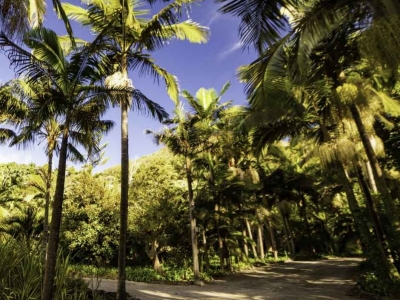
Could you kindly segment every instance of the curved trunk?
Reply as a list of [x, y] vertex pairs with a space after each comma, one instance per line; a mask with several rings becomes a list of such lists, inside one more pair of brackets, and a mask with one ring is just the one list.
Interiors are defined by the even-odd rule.
[[69, 134], [69, 121], [68, 114], [65, 123], [65, 128], [63, 134], [59, 157], [59, 161], [57, 179], [53, 205], [49, 239], [47, 249], [47, 258], [45, 264], [45, 273], [42, 300], [53, 300], [53, 291], [54, 281], [56, 274], [56, 267], [57, 253], [59, 241], [59, 235], [61, 223], [62, 212], [62, 208], [65, 184], [65, 180], [67, 156], [67, 150]]
[[189, 158], [186, 158], [186, 162], [185, 164], [187, 180], [188, 188], [189, 215], [190, 221], [191, 240], [192, 248], [193, 263], [194, 283], [196, 285], [201, 285], [200, 274], [199, 269], [198, 250], [197, 239], [196, 224], [196, 220], [194, 212], [195, 207], [193, 190], [192, 185], [191, 162]]
[[48, 162], [47, 175], [46, 182], [45, 203], [45, 211], [43, 227], [42, 252], [43, 250], [43, 260], [45, 263], [46, 257], [46, 249], [48, 240], [48, 236], [49, 230], [48, 231], [49, 217], [50, 195], [52, 176], [52, 167], [53, 155], [53, 151], [48, 152]]
[[384, 229], [387, 236], [390, 249], [397, 268], [400, 271], [400, 255], [399, 251], [400, 247], [400, 234], [399, 230], [396, 230], [394, 225], [400, 221], [392, 198], [384, 177], [376, 155], [373, 149], [366, 130], [357, 107], [355, 104], [350, 105], [350, 110], [358, 131], [370, 164], [375, 181], [383, 203], [385, 212], [382, 215]]

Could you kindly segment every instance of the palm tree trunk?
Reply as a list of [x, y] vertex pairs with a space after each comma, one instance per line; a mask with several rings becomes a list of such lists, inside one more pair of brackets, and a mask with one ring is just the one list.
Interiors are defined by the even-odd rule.
[[129, 168], [128, 123], [128, 105], [122, 102], [121, 107], [121, 189], [120, 212], [120, 223], [119, 242], [118, 265], [118, 283], [117, 296], [119, 300], [126, 300], [126, 283], [125, 285], [126, 277], [126, 242], [127, 238], [128, 216], [128, 206], [129, 174]]
[[295, 249], [295, 245], [293, 235], [293, 231], [290, 224], [289, 218], [285, 215], [285, 221], [287, 225], [287, 227], [289, 234], [291, 247], [292, 251], [292, 256], [294, 260], [296, 254]]
[[300, 208], [301, 213], [303, 216], [304, 222], [306, 226], [307, 236], [308, 241], [307, 243], [308, 245], [307, 246], [309, 255], [312, 256], [314, 255], [314, 250], [312, 241], [312, 237], [309, 222], [307, 216], [307, 211], [306, 204], [307, 206], [306, 200], [303, 194], [301, 192], [300, 194], [301, 204], [302, 204]]
[[400, 255], [399, 251], [400, 247], [400, 233], [395, 228], [397, 227], [393, 224], [399, 223], [399, 218], [396, 212], [396, 209], [393, 204], [394, 203], [387, 185], [377, 158], [372, 146], [358, 110], [357, 106], [354, 104], [350, 106], [350, 110], [358, 131], [369, 161], [371, 165], [372, 172], [374, 176], [385, 210], [384, 214], [382, 216], [384, 228], [395, 263], [398, 271], [400, 272]]
[[378, 193], [378, 191], [375, 180], [372, 170], [371, 165], [369, 161], [367, 161], [366, 164], [368, 175], [368, 180], [370, 184], [371, 188], [371, 189], [374, 193]]
[[220, 268], [223, 272], [224, 270], [225, 265], [224, 262], [224, 256], [223, 239], [221, 234], [220, 225], [220, 221], [219, 223], [220, 218], [219, 211], [219, 205], [216, 203], [214, 207], [215, 215], [215, 223], [217, 234], [218, 246], [218, 250], [220, 262]]
[[251, 226], [249, 221], [246, 217], [245, 220], [245, 221], [247, 229], [249, 234], [249, 238], [251, 239], [252, 243], [251, 245], [253, 254], [255, 258], [258, 258], [256, 250], [254, 243], [253, 237], [252, 235]]
[[263, 237], [262, 230], [263, 224], [257, 224], [257, 231], [258, 235], [257, 240], [257, 247], [259, 251], [259, 255], [262, 260], [264, 260], [265, 257], [264, 252]]
[[246, 260], [248, 259], [249, 253], [247, 241], [246, 238], [247, 240], [247, 235], [245, 227], [243, 226], [243, 222], [241, 222], [242, 229], [243, 243], [244, 248], [244, 252], [246, 256]]
[[276, 245], [276, 241], [274, 232], [271, 218], [269, 214], [266, 217], [271, 241], [272, 248], [274, 255], [274, 260], [277, 261], [278, 259], [278, 254]]
[[[128, 202], [129, 194], [129, 146], [128, 115], [130, 103], [129, 98], [127, 98], [125, 103], [120, 103], [121, 111], [121, 166], [120, 207], [120, 222], [119, 241], [118, 264], [118, 273], [117, 296], [117, 300], [126, 300], [126, 244], [127, 238], [128, 216], [128, 210], [129, 206]], [[124, 53], [121, 58], [121, 71], [123, 79], [128, 79], [127, 64], [127, 60], [126, 53]], [[125, 45], [123, 45], [124, 51], [125, 49]], [[125, 29], [123, 26], [123, 32]]]
[[52, 176], [52, 169], [53, 153], [52, 149], [48, 154], [48, 162], [46, 187], [45, 198], [45, 212], [43, 230], [42, 248], [43, 256], [43, 262], [45, 262], [46, 258], [46, 249], [48, 240], [48, 236], [49, 230], [48, 231], [49, 217], [50, 195]]
[[378, 213], [377, 212], [370, 192], [364, 176], [362, 172], [361, 166], [358, 164], [356, 165], [357, 177], [358, 181], [365, 198], [366, 206], [370, 214], [371, 218], [373, 221], [373, 225], [375, 234], [381, 246], [381, 247], [385, 248], [385, 238], [383, 230]]
[[202, 232], [203, 243], [204, 247], [204, 254], [205, 270], [208, 271], [209, 271], [210, 267], [209, 257], [208, 250], [209, 247], [207, 241], [206, 235], [206, 231], [205, 228]]
[[201, 285], [200, 275], [199, 268], [198, 251], [197, 238], [196, 226], [195, 207], [194, 197], [192, 185], [191, 162], [189, 158], [186, 158], [186, 170], [188, 189], [189, 214], [190, 222], [191, 239], [192, 249], [193, 262], [194, 284], [197, 285]]
[[63, 198], [64, 196], [65, 179], [67, 156], [67, 151], [69, 132], [69, 125], [68, 114], [65, 123], [65, 127], [60, 150], [58, 170], [54, 200], [52, 210], [52, 215], [50, 227], [50, 232], [47, 250], [47, 259], [45, 263], [45, 271], [43, 291], [42, 300], [53, 300], [53, 291], [54, 281], [56, 274], [56, 267], [57, 253], [59, 241], [59, 235], [61, 223]]

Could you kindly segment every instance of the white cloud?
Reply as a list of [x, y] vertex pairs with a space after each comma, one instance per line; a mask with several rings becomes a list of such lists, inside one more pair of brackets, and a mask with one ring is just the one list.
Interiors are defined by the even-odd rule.
[[211, 17], [207, 25], [207, 27], [209, 27], [215, 22], [219, 19], [221, 18], [221, 14], [217, 12], [214, 12]]
[[226, 58], [228, 56], [234, 52], [238, 50], [242, 47], [242, 43], [239, 41], [235, 43], [227, 50], [223, 51], [220, 53], [219, 54], [219, 58], [222, 59]]

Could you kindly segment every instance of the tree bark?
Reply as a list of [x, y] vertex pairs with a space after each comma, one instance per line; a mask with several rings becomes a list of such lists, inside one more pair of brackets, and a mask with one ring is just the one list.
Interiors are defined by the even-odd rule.
[[118, 260], [118, 276], [117, 299], [122, 300], [126, 300], [126, 242], [127, 238], [128, 216], [129, 179], [129, 150], [128, 127], [128, 107], [127, 103], [121, 103], [121, 184], [120, 217], [119, 243]]
[[48, 154], [48, 161], [47, 174], [46, 181], [45, 202], [45, 211], [43, 227], [43, 237], [42, 244], [43, 258], [43, 262], [47, 261], [46, 260], [46, 250], [48, 239], [49, 229], [48, 231], [49, 223], [49, 216], [50, 198], [52, 175], [52, 173], [53, 151], [51, 150]]
[[247, 260], [249, 255], [249, 251], [247, 242], [246, 238], [247, 240], [247, 235], [246, 230], [243, 224], [243, 222], [241, 222], [242, 230], [243, 240], [244, 252], [246, 256], [246, 260]]
[[59, 157], [58, 171], [54, 198], [50, 228], [50, 232], [47, 249], [47, 258], [45, 264], [45, 273], [42, 300], [53, 300], [53, 288], [56, 275], [56, 270], [57, 255], [59, 240], [59, 235], [61, 223], [63, 199], [64, 195], [67, 154], [68, 139], [69, 137], [69, 119], [67, 114], [65, 124], [65, 128], [63, 134]]
[[[118, 263], [118, 272], [117, 295], [117, 300], [126, 300], [126, 263], [127, 255], [126, 246], [128, 225], [129, 193], [129, 143], [128, 116], [131, 100], [127, 97], [125, 103], [120, 103], [121, 111], [121, 166], [120, 207], [120, 217], [119, 240]], [[121, 58], [121, 68], [122, 78], [127, 81], [128, 79], [128, 69], [126, 53], [124, 52]], [[124, 39], [123, 49], [125, 52], [126, 48], [125, 41]]]
[[368, 161], [364, 164], [366, 164], [366, 166], [368, 174], [368, 178], [371, 188], [371, 189], [374, 193], [378, 193], [378, 191], [374, 177], [370, 162]]
[[257, 247], [259, 251], [259, 255], [262, 260], [265, 258], [264, 249], [263, 241], [263, 237], [262, 230], [263, 224], [257, 224], [257, 231], [258, 235], [257, 240]]
[[191, 162], [189, 158], [186, 158], [186, 164], [185, 162], [187, 180], [188, 186], [188, 192], [189, 212], [190, 224], [191, 238], [192, 250], [193, 262], [194, 284], [197, 285], [201, 285], [202, 283], [200, 279], [199, 265], [198, 254], [197, 235], [196, 228], [195, 205], [192, 184]]
[[157, 250], [158, 246], [158, 244], [156, 234], [155, 236], [154, 233], [151, 235], [150, 248], [146, 248], [149, 249], [146, 251], [152, 263], [152, 264], [154, 271], [159, 272], [161, 271], [161, 265], [159, 259]]
[[258, 258], [256, 250], [254, 243], [254, 240], [252, 234], [251, 226], [249, 221], [246, 217], [245, 220], [245, 221], [247, 229], [249, 234], [249, 238], [250, 238], [252, 242], [251, 246], [253, 254], [256, 259]]

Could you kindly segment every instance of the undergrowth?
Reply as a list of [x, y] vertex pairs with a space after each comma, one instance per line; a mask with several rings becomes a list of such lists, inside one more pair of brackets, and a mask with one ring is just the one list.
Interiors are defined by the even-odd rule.
[[[191, 268], [175, 265], [162, 264], [162, 270], [158, 272], [149, 266], [127, 267], [126, 270], [126, 279], [130, 281], [152, 283], [158, 282], [187, 284], [193, 281], [193, 273]], [[282, 263], [288, 258], [284, 257], [280, 257], [276, 262], [273, 258], [267, 258], [263, 260], [257, 259], [250, 259], [246, 262], [232, 263], [231, 270], [226, 270], [222, 271], [218, 266], [219, 258], [215, 257], [210, 259], [210, 270], [201, 272], [201, 279], [206, 282], [208, 282], [220, 277], [234, 273], [238, 271], [252, 268], [255, 266], [263, 265], [271, 263]], [[69, 266], [72, 273], [79, 277], [86, 277], [112, 279], [118, 279], [118, 273], [117, 268], [79, 264]]]

